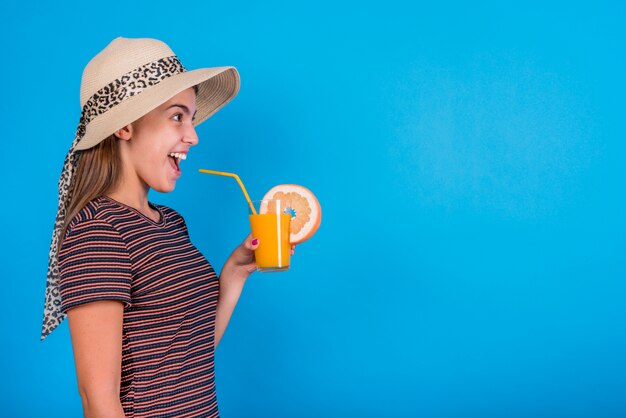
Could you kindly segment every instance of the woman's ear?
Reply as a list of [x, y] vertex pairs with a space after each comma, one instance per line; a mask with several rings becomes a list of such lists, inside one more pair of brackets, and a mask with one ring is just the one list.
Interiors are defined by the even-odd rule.
[[118, 138], [127, 141], [131, 139], [132, 135], [132, 130], [133, 128], [131, 124], [129, 124], [118, 130], [114, 132], [114, 135]]

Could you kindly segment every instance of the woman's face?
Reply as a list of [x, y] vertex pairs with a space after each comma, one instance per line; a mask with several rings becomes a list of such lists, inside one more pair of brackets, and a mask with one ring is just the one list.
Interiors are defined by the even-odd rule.
[[[125, 188], [134, 185], [147, 189], [151, 188], [159, 192], [169, 192], [173, 190], [177, 179], [181, 176], [180, 163], [186, 156], [191, 146], [198, 144], [198, 138], [192, 122], [196, 109], [196, 97], [193, 89], [189, 88], [176, 95], [132, 124], [129, 133], [130, 139], [126, 141], [121, 141], [123, 159], [125, 169], [124, 178]], [[178, 154], [178, 158], [174, 154]]]

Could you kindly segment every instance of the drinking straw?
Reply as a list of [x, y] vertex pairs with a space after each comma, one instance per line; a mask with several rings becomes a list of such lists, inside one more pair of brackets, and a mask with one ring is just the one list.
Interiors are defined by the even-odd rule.
[[237, 174], [225, 172], [216, 171], [212, 170], [200, 169], [198, 170], [202, 173], [211, 174], [231, 177], [235, 178], [239, 185], [248, 203], [253, 214], [257, 215], [257, 213], [242, 182]]

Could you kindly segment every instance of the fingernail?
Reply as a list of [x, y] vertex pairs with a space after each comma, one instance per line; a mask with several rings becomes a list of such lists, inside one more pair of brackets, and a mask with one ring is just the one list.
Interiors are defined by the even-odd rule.
[[258, 243], [258, 239], [254, 238], [256, 239], [253, 239], [251, 243], [253, 244], [251, 245], [257, 245]]

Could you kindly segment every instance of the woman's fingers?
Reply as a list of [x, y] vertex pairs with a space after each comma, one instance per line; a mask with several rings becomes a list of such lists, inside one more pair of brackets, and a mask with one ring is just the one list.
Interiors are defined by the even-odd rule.
[[259, 246], [259, 240], [253, 237], [250, 233], [241, 244], [236, 248], [232, 254], [232, 258], [234, 263], [239, 266], [245, 266], [250, 263], [254, 263], [254, 250]]
[[243, 247], [248, 250], [252, 251], [256, 249], [258, 247], [259, 243], [259, 239], [257, 238], [252, 237], [252, 234], [249, 234], [246, 238], [243, 243]]
[[[243, 247], [247, 249], [248, 250], [253, 251], [257, 249], [261, 241], [257, 238], [252, 237], [252, 233], [246, 237], [246, 238], [243, 243]], [[297, 245], [293, 244], [290, 251], [292, 256], [293, 254], [294, 256], [296, 246]]]

